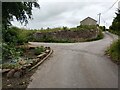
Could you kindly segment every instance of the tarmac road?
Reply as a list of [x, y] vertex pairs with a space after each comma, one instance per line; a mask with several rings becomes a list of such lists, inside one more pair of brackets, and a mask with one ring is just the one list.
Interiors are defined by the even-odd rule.
[[118, 66], [111, 61], [108, 57], [104, 55], [104, 52], [106, 49], [112, 42], [116, 37], [106, 32], [105, 35], [104, 39], [96, 41], [91, 42], [75, 43], [47, 43], [29, 42], [33, 45], [39, 46], [43, 45], [46, 46], [50, 46], [54, 51], [54, 52], [49, 59], [45, 61], [42, 65], [38, 67], [38, 69], [31, 78], [32, 80], [28, 86], [28, 88], [117, 88], [118, 86]]

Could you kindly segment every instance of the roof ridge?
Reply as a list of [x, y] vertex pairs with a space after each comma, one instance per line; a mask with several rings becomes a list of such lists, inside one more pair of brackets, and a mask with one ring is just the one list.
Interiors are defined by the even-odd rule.
[[98, 21], [94, 19], [88, 16], [88, 17], [82, 20], [81, 22], [82, 22], [88, 18], [89, 18], [97, 22]]

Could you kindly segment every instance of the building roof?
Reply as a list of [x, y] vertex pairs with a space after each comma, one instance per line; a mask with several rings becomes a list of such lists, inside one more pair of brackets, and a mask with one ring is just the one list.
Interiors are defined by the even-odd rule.
[[89, 18], [90, 19], [94, 20], [96, 22], [98, 21], [90, 17], [88, 17], [84, 19], [80, 22], [82, 22]]

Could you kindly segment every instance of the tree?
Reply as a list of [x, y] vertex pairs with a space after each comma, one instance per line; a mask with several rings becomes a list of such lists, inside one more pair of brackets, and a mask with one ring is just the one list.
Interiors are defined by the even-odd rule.
[[117, 17], [114, 19], [118, 22], [120, 22], [120, 9], [118, 9], [118, 13], [116, 13]]
[[25, 25], [28, 23], [28, 19], [31, 19], [32, 17], [32, 11], [33, 7], [38, 8], [40, 8], [39, 4], [36, 2], [2, 2], [2, 30], [3, 34], [2, 32], [3, 39], [2, 37], [3, 41], [2, 48], [2, 53], [3, 61], [6, 60], [8, 60], [8, 58], [13, 58], [17, 56], [19, 56], [21, 55], [17, 52], [22, 52], [23, 54], [23, 51], [19, 49], [18, 49], [14, 46], [19, 45], [22, 43], [22, 44], [27, 42], [26, 38], [21, 36], [20, 35], [19, 29], [17, 28], [10, 28], [8, 27], [12, 25], [11, 22], [12, 21], [13, 21], [15, 16], [16, 20], [22, 24], [26, 24]]
[[11, 21], [15, 20], [14, 19], [14, 16], [17, 20], [18, 21], [22, 24], [24, 23], [26, 25], [28, 22], [28, 18], [30, 18], [31, 20], [32, 12], [33, 7], [38, 8], [40, 8], [39, 4], [36, 2], [2, 2], [2, 22], [3, 28], [7, 29], [9, 25], [10, 27], [11, 25]]
[[117, 14], [116, 12], [116, 17], [114, 19], [112, 23], [112, 27], [111, 25], [110, 28], [111, 30], [119, 35], [120, 35], [120, 10], [119, 8]]

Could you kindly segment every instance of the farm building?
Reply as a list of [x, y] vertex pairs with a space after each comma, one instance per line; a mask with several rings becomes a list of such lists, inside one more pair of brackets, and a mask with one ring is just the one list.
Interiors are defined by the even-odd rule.
[[80, 25], [97, 25], [97, 21], [94, 19], [90, 17], [88, 17], [86, 18], [80, 22]]

